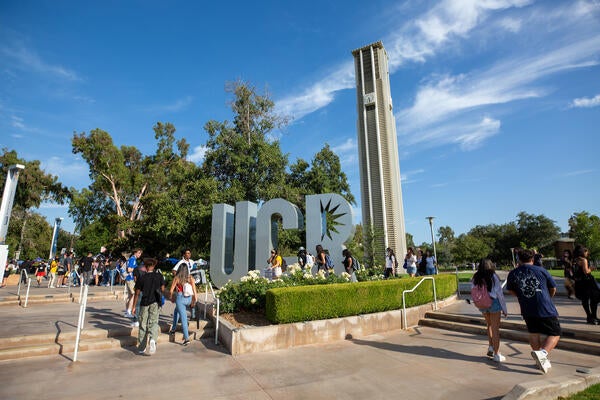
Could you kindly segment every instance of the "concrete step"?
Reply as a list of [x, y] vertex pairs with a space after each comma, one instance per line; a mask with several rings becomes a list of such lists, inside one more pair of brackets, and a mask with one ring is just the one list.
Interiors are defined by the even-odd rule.
[[[76, 339], [76, 330], [67, 332], [53, 333], [0, 338], [0, 360], [9, 360], [30, 357], [60, 354], [73, 353]], [[94, 328], [81, 330], [79, 351], [99, 350], [116, 348], [137, 345], [138, 328], [126, 327], [117, 327], [109, 329]], [[215, 334], [214, 326], [212, 321], [200, 320], [198, 324], [194, 321], [189, 322], [189, 332], [191, 340], [209, 339], [214, 338]], [[165, 343], [170, 341], [168, 333], [170, 325], [161, 321], [159, 326], [161, 334], [158, 341]], [[175, 335], [175, 342], [183, 342], [183, 334], [180, 326]]]
[[[480, 325], [480, 326], [486, 327], [485, 319], [482, 317], [477, 317], [459, 314], [455, 314], [436, 311], [425, 313], [425, 318], [439, 319], [449, 321]], [[594, 331], [574, 329], [562, 326], [563, 337], [600, 343], [600, 330]], [[500, 328], [511, 330], [520, 330], [526, 332], [527, 328], [524, 322], [509, 321], [501, 320]]]
[[[419, 321], [419, 326], [426, 326], [434, 328], [487, 336], [487, 330], [485, 326], [478, 323], [459, 322], [447, 320], [428, 318], [424, 318]], [[557, 346], [560, 349], [589, 354], [600, 355], [600, 343], [587, 340], [575, 339], [568, 337], [562, 336]], [[518, 329], [500, 328], [500, 338], [517, 341], [528, 342], [528, 332], [525, 330]]]
[[[75, 342], [73, 341], [62, 344], [62, 343], [41, 344], [0, 349], [0, 360], [8, 360], [21, 359], [27, 357], [43, 356], [59, 354], [74, 354]], [[135, 345], [137, 340], [132, 336], [123, 336], [115, 338], [89, 339], [80, 341], [79, 346], [79, 352], [86, 351], [112, 349]]]

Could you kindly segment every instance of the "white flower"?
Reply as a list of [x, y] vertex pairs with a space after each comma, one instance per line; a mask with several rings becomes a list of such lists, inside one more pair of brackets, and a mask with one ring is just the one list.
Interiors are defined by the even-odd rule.
[[245, 282], [249, 280], [251, 277], [248, 276], [244, 276], [240, 278], [240, 280], [241, 282]]
[[255, 304], [257, 302], [256, 298], [252, 298], [250, 301], [251, 304]]
[[303, 276], [304, 279], [313, 279], [313, 275], [309, 273], [305, 273]]

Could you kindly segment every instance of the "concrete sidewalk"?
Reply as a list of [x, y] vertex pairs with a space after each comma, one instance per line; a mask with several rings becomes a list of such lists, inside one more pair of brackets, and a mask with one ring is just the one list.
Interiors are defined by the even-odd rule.
[[[600, 357], [560, 350], [551, 353], [552, 369], [546, 376], [535, 368], [528, 345], [521, 342], [501, 341], [501, 350], [508, 360], [498, 365], [486, 359], [487, 338], [480, 336], [417, 326], [410, 331], [393, 331], [385, 334], [353, 338], [321, 345], [312, 345], [284, 350], [233, 357], [211, 340], [197, 340], [187, 347], [168, 342], [166, 334], [160, 337], [157, 353], [152, 356], [138, 356], [133, 348], [80, 353], [78, 363], [72, 363], [68, 356], [59, 355], [0, 362], [0, 399], [25, 399], [37, 397], [48, 399], [176, 398], [223, 399], [396, 399], [493, 399], [502, 397], [518, 384], [542, 380], [549, 383], [560, 382], [563, 377], [576, 375], [576, 369], [600, 367]], [[5, 306], [0, 311], [4, 323], [0, 327], [0, 337], [57, 331], [57, 326], [73, 330], [79, 308], [76, 303], [37, 305], [27, 309]], [[129, 324], [129, 320], [122, 317], [123, 302], [90, 302], [85, 327]], [[559, 296], [556, 301], [563, 325], [576, 325], [578, 329], [600, 329], [600, 327], [586, 325], [581, 304]], [[443, 311], [479, 315], [475, 307], [461, 300]], [[509, 297], [509, 312], [519, 312], [515, 298]], [[165, 307], [160, 320], [169, 320], [172, 312]], [[519, 315], [510, 315], [509, 319], [519, 319]]]

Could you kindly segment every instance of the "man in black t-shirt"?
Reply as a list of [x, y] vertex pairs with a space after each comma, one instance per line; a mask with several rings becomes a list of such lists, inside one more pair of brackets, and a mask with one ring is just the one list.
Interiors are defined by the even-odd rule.
[[86, 257], [82, 257], [79, 262], [80, 270], [79, 268], [82, 278], [82, 280], [81, 284], [89, 284], [92, 275], [92, 266], [93, 262], [92, 253], [90, 252], [89, 251]]
[[159, 317], [159, 310], [162, 304], [162, 298], [165, 288], [165, 281], [161, 273], [155, 272], [156, 260], [152, 258], [145, 258], [144, 263], [147, 270], [146, 273], [140, 275], [135, 284], [135, 292], [132, 312], [135, 316], [138, 298], [141, 296], [139, 315], [139, 319], [138, 348], [139, 354], [144, 354], [146, 350], [146, 345], [149, 338], [149, 355], [156, 353], [156, 340], [158, 339], [159, 331], [158, 321]]

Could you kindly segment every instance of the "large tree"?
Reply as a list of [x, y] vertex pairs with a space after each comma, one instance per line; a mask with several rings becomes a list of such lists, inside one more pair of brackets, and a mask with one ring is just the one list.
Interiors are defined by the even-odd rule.
[[17, 249], [22, 251], [21, 257], [36, 254], [36, 257], [45, 254], [39, 251], [45, 246], [49, 249], [50, 239], [43, 241], [46, 226], [50, 226], [39, 214], [33, 213], [30, 209], [38, 207], [45, 201], [51, 201], [62, 204], [69, 198], [69, 190], [59, 182], [57, 177], [42, 170], [39, 160], [28, 161], [19, 157], [16, 151], [3, 148], [0, 157], [0, 188], [4, 188], [8, 169], [11, 165], [20, 164], [26, 167], [20, 173], [14, 200], [12, 213], [6, 240], [12, 257]]
[[273, 102], [267, 94], [259, 95], [254, 87], [245, 82], [237, 81], [227, 86], [227, 90], [235, 96], [231, 104], [233, 115], [233, 122], [211, 120], [204, 125], [209, 136], [203, 169], [206, 175], [215, 179], [223, 201], [230, 204], [243, 200], [259, 202], [278, 197], [288, 198], [285, 186], [285, 171], [287, 164], [287, 156], [282, 153], [278, 140], [274, 138], [275, 130], [285, 125], [286, 120], [275, 114]]
[[475, 262], [488, 255], [490, 251], [490, 247], [485, 241], [470, 234], [462, 234], [455, 240], [455, 244], [453, 253], [454, 259], [460, 262]]
[[576, 244], [580, 244], [588, 248], [592, 259], [600, 259], [600, 218], [596, 215], [591, 214], [585, 210], [581, 212], [575, 213], [569, 218], [569, 236], [575, 239]]
[[143, 214], [142, 202], [147, 193], [162, 191], [170, 187], [169, 177], [174, 167], [185, 159], [189, 147], [184, 138], [179, 141], [175, 150], [175, 127], [171, 124], [158, 122], [154, 127], [154, 136], [157, 141], [157, 152], [150, 156], [143, 156], [135, 146], [116, 146], [109, 133], [99, 129], [92, 130], [89, 135], [85, 133], [75, 134], [72, 139], [73, 153], [80, 154], [89, 166], [89, 175], [92, 182], [89, 187], [79, 191], [73, 191], [73, 201], [69, 210], [80, 230], [95, 221], [101, 220], [112, 225], [121, 240], [127, 243], [126, 234], [133, 235]]
[[523, 246], [530, 248], [536, 248], [543, 252], [549, 250], [553, 244], [560, 236], [560, 229], [554, 221], [543, 215], [535, 215], [524, 212], [520, 212], [517, 216], [517, 229]]
[[521, 241], [516, 223], [512, 222], [499, 225], [498, 224], [478, 225], [471, 229], [468, 234], [481, 240], [490, 248], [489, 256], [494, 262], [506, 265], [511, 264], [512, 260], [511, 248], [519, 247]]

